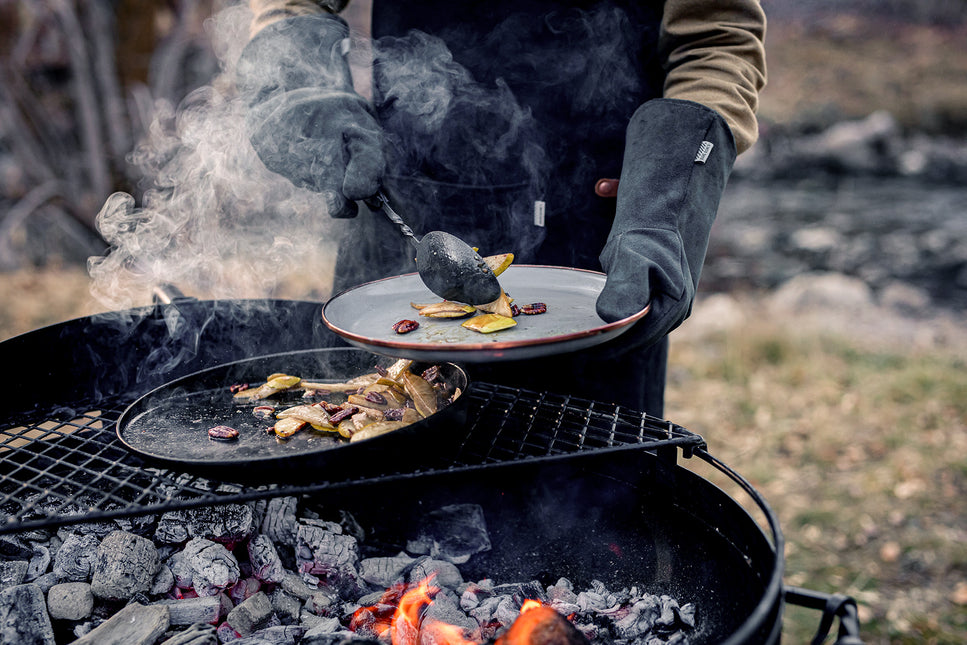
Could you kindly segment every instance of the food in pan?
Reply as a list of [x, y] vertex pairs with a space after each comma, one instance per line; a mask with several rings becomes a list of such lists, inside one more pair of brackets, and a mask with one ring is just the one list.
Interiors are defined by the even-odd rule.
[[[458, 398], [462, 393], [458, 387], [452, 387], [441, 377], [440, 366], [434, 365], [418, 373], [413, 371], [414, 361], [402, 358], [387, 368], [377, 366], [374, 371], [340, 383], [324, 383], [284, 374], [272, 374], [260, 385], [241, 388], [233, 387], [233, 397], [239, 402], [250, 401], [258, 403], [252, 409], [253, 414], [271, 424], [266, 426], [266, 432], [284, 440], [303, 430], [332, 433], [354, 442], [398, 429], [432, 415]], [[283, 404], [278, 406], [266, 405], [266, 399], [282, 400]], [[301, 402], [292, 401], [293, 396], [301, 396]]]
[[[500, 296], [492, 302], [476, 306], [448, 300], [431, 303], [411, 303], [411, 307], [419, 311], [420, 316], [431, 318], [468, 318], [460, 324], [468, 329], [482, 333], [491, 333], [512, 327], [518, 324], [512, 319], [521, 314], [533, 315], [545, 313], [547, 309], [545, 303], [534, 303], [522, 306], [515, 305], [512, 298], [501, 289]], [[511, 252], [483, 258], [495, 275], [499, 275], [513, 263], [514, 256]], [[394, 325], [394, 330], [401, 334], [399, 327], [402, 323], [411, 321], [400, 321]], [[417, 328], [412, 326], [408, 331]]]
[[239, 435], [239, 431], [237, 429], [223, 425], [218, 425], [208, 429], [208, 434], [211, 439], [219, 441], [230, 441], [238, 439]]

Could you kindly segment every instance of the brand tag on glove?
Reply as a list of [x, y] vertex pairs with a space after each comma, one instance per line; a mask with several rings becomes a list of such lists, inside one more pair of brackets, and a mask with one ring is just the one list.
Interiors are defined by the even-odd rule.
[[708, 141], [702, 141], [700, 145], [694, 161], [702, 164], [706, 163], [714, 146], [715, 145]]
[[545, 206], [546, 206], [544, 201], [534, 201], [534, 225], [540, 227], [545, 227]]

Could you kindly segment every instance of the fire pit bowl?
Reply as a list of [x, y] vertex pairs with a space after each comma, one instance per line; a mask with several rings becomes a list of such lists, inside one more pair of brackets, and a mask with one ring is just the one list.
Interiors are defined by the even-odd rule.
[[[826, 611], [821, 629], [827, 633], [837, 615], [841, 621], [840, 645], [860, 643], [852, 600], [783, 587], [783, 537], [769, 505], [749, 487], [772, 535], [768, 535], [746, 508], [702, 476], [645, 450], [606, 454], [588, 453], [535, 463], [506, 464], [468, 472], [454, 472], [401, 478], [329, 491], [316, 502], [323, 511], [348, 511], [366, 532], [365, 548], [375, 555], [398, 552], [423, 531], [428, 513], [455, 505], [480, 505], [492, 548], [476, 554], [459, 567], [465, 581], [492, 579], [495, 585], [537, 582], [544, 588], [564, 576], [581, 590], [597, 579], [609, 589], [636, 587], [651, 594], [665, 595], [696, 606], [696, 627], [686, 635], [688, 645], [779, 644], [784, 607], [787, 602]], [[700, 449], [694, 458], [718, 463]], [[741, 482], [741, 477], [719, 462], [717, 466]]]

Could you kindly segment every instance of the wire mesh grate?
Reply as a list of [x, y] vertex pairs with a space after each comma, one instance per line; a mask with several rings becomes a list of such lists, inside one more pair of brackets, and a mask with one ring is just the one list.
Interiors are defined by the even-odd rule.
[[[201, 506], [240, 502], [281, 495], [307, 494], [335, 485], [346, 485], [354, 482], [315, 482], [310, 485], [277, 484], [253, 486], [209, 479], [199, 475], [154, 467], [126, 449], [116, 437], [116, 425], [127, 403], [121, 400], [109, 405], [102, 402], [88, 411], [55, 410], [33, 422], [16, 422], [0, 432], [0, 534], [29, 529], [136, 516]], [[461, 442], [419, 473], [477, 468], [520, 460], [557, 458], [588, 450], [658, 449], [669, 446], [681, 448], [686, 454], [705, 445], [702, 438], [672, 423], [617, 406], [565, 396], [530, 391], [477, 382], [465, 394], [469, 399], [468, 419]], [[416, 472], [395, 472], [358, 478], [358, 483], [393, 476], [411, 476]]]

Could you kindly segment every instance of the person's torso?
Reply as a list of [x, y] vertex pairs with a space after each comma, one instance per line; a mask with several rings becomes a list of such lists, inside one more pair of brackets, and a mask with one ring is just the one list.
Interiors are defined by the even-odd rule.
[[411, 210], [423, 204], [432, 221], [416, 224], [423, 229], [441, 228], [470, 237], [489, 251], [515, 250], [522, 260], [594, 268], [609, 227], [615, 199], [596, 195], [593, 188], [598, 178], [619, 177], [626, 124], [638, 105], [660, 94], [662, 79], [656, 48], [662, 2], [513, 0], [466, 1], [430, 0], [414, 3], [373, 0], [372, 30], [375, 41], [374, 100], [391, 142], [391, 186]]

